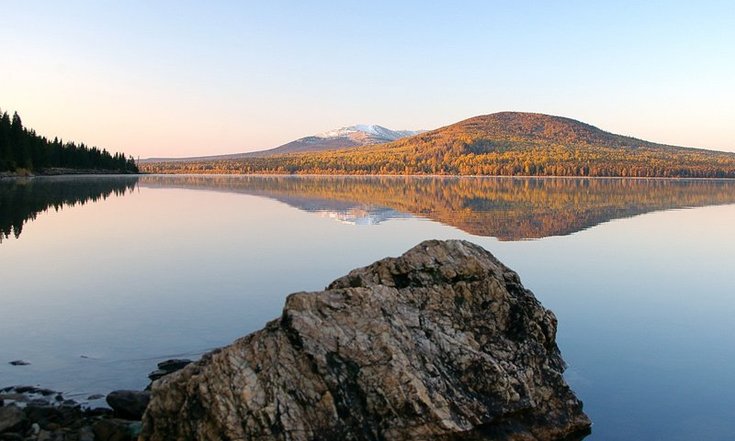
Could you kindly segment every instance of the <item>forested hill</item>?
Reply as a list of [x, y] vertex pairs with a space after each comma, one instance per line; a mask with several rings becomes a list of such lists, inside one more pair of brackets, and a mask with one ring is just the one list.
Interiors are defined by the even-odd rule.
[[101, 150], [96, 147], [90, 147], [72, 142], [64, 142], [56, 138], [52, 141], [43, 136], [37, 135], [34, 130], [23, 127], [21, 119], [16, 111], [11, 118], [7, 112], [0, 112], [0, 172], [15, 172], [26, 171], [41, 172], [51, 169], [75, 169], [89, 171], [111, 171], [123, 173], [137, 173], [138, 169], [132, 157], [126, 158], [124, 154], [120, 153], [111, 154], [105, 150]]
[[606, 132], [595, 127], [569, 118], [532, 113], [502, 112], [472, 118], [438, 129], [385, 144], [329, 151], [235, 160], [145, 164], [143, 171], [169, 173], [290, 173], [313, 174], [403, 174], [581, 176], [664, 177], [722, 177], [735, 178], [735, 153], [663, 145]]

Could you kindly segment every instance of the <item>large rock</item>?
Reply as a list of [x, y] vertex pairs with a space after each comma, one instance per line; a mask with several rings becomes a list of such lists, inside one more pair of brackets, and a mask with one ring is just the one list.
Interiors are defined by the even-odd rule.
[[131, 420], [140, 420], [150, 400], [150, 394], [148, 391], [126, 390], [116, 390], [107, 395], [106, 401], [115, 413], [119, 417]]
[[154, 383], [151, 400], [143, 420], [142, 440], [368, 440], [552, 440], [580, 438], [589, 431], [590, 421], [582, 411], [582, 405], [561, 377], [565, 366], [555, 342], [556, 320], [521, 284], [518, 276], [481, 247], [462, 241], [425, 241], [398, 258], [387, 258], [334, 281], [325, 291], [289, 295], [282, 316], [258, 331]]

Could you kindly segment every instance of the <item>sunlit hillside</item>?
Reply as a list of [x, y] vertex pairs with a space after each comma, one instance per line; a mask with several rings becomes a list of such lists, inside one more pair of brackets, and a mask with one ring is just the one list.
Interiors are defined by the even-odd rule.
[[671, 177], [735, 177], [735, 153], [663, 145], [606, 132], [590, 125], [567, 118], [531, 113], [503, 112], [468, 119], [449, 126], [385, 144], [329, 151], [233, 160], [149, 163], [143, 165], [143, 171], [163, 173], [263, 173], [292, 174], [409, 174], [574, 176]]

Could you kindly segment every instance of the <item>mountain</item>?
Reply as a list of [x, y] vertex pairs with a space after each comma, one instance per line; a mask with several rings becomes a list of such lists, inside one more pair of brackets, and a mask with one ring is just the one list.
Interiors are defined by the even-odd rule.
[[274, 148], [260, 151], [211, 156], [184, 158], [151, 158], [142, 160], [143, 163], [208, 161], [231, 160], [247, 158], [266, 157], [284, 154], [322, 151], [369, 145], [386, 143], [423, 132], [406, 130], [397, 131], [389, 129], [379, 125], [371, 125], [359, 124], [352, 126], [336, 129], [298, 139]]
[[396, 131], [377, 125], [355, 125], [321, 133], [313, 136], [304, 137], [272, 149], [248, 154], [249, 157], [262, 157], [283, 154], [306, 152], [312, 152], [376, 144], [382, 144], [420, 133], [419, 131]]
[[[186, 172], [351, 174], [406, 174], [580, 176], [681, 177], [735, 177], [735, 153], [664, 145], [607, 132], [588, 124], [568, 118], [534, 113], [502, 112], [472, 118], [441, 128], [382, 144], [328, 151], [305, 152], [300, 154], [282, 155], [210, 163], [190, 164]], [[174, 164], [161, 163], [151, 167], [150, 171], [175, 173], [181, 170]]]

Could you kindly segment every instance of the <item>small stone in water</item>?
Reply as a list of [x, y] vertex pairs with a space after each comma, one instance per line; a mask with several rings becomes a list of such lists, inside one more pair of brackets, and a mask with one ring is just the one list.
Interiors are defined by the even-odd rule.
[[15, 361], [10, 361], [9, 364], [15, 366], [26, 366], [31, 364], [30, 362], [23, 360], [13, 360]]

